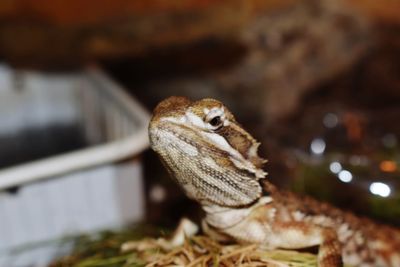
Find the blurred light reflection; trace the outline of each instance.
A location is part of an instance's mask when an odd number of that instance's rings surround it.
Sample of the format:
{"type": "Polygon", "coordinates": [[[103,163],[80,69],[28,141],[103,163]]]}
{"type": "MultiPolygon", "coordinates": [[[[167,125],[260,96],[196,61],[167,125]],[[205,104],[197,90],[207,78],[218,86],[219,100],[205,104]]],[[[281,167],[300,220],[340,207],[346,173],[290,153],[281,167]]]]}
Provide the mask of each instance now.
{"type": "Polygon", "coordinates": [[[345,170],[343,170],[339,172],[338,177],[342,182],[348,183],[352,181],[353,177],[353,176],[350,171],[345,170]]]}
{"type": "Polygon", "coordinates": [[[380,171],[387,172],[395,172],[397,170],[397,166],[396,162],[395,162],[391,160],[385,160],[380,163],[379,168],[382,170],[380,171]]]}
{"type": "Polygon", "coordinates": [[[330,164],[329,168],[331,172],[336,174],[340,172],[342,169],[342,165],[338,162],[334,162],[330,163],[330,164]]]}
{"type": "Polygon", "coordinates": [[[324,153],[326,146],[326,144],[324,140],[320,138],[315,138],[311,143],[310,148],[312,153],[318,155],[320,155],[324,153]]]}
{"type": "Polygon", "coordinates": [[[382,138],[382,142],[384,146],[388,148],[392,148],[396,146],[397,144],[397,139],[395,135],[393,134],[385,134],[382,138]]]}
{"type": "Polygon", "coordinates": [[[337,126],[339,120],[338,119],[337,115],[333,113],[328,113],[324,116],[323,121],[323,123],[325,127],[329,128],[333,128],[337,126]]]}
{"type": "Polygon", "coordinates": [[[374,182],[370,185],[369,189],[372,194],[381,196],[382,197],[387,197],[391,194],[391,190],[390,188],[387,184],[380,182],[374,182]]]}

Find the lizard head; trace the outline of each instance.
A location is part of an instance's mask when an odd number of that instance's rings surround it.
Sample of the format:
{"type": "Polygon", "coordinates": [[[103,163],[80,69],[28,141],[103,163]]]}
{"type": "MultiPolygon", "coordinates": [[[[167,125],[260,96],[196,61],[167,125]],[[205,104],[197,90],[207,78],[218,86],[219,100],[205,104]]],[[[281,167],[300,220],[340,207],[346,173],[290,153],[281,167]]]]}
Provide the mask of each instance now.
{"type": "Polygon", "coordinates": [[[265,177],[266,173],[262,170],[262,166],[265,161],[257,155],[259,143],[237,123],[231,112],[219,101],[212,99],[204,99],[193,102],[183,97],[171,97],[158,104],[154,111],[149,127],[150,144],[153,150],[157,152],[168,170],[189,197],[203,204],[228,206],[235,207],[247,205],[257,200],[262,195],[262,188],[259,180],[265,177]]]}

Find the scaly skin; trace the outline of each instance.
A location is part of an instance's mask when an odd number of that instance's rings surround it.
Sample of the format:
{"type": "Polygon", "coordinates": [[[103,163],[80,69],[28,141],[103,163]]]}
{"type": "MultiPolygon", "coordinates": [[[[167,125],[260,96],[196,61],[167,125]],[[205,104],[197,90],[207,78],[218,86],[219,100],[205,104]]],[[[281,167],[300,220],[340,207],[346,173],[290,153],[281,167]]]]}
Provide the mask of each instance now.
{"type": "Polygon", "coordinates": [[[149,128],[151,146],[159,155],[171,175],[183,189],[188,197],[198,201],[206,213],[202,226],[205,232],[216,239],[259,243],[267,248],[277,248],[296,249],[314,246],[319,246],[318,259],[319,266],[326,267],[341,266],[345,263],[354,266],[389,266],[396,267],[400,266],[400,231],[390,227],[376,224],[370,220],[358,217],[307,197],[300,197],[292,193],[279,190],[265,179],[266,173],[261,169],[265,161],[257,155],[258,142],[238,124],[231,113],[221,102],[211,99],[205,99],[193,102],[183,97],[170,97],[159,104],[155,109],[149,128]]]}

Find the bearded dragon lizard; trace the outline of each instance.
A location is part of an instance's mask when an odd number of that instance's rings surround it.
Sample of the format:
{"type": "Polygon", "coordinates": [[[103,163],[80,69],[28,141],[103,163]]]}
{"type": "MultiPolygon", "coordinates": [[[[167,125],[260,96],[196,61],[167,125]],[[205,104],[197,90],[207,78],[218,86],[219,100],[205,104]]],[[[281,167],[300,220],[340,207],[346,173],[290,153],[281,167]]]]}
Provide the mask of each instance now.
{"type": "Polygon", "coordinates": [[[400,230],[391,227],[377,224],[368,219],[358,217],[348,212],[342,211],[328,204],[319,202],[308,197],[297,196],[293,193],[279,190],[267,180],[262,167],[265,160],[258,156],[258,142],[238,124],[229,110],[219,101],[212,99],[205,99],[193,102],[183,97],[170,97],[157,105],[149,126],[149,136],[152,149],[157,152],[171,175],[182,188],[188,197],[199,202],[206,215],[202,221],[203,232],[222,242],[230,240],[246,243],[257,243],[268,248],[299,249],[319,245],[318,258],[318,266],[327,267],[340,266],[344,263],[353,266],[389,266],[396,267],[400,266],[400,230]]]}

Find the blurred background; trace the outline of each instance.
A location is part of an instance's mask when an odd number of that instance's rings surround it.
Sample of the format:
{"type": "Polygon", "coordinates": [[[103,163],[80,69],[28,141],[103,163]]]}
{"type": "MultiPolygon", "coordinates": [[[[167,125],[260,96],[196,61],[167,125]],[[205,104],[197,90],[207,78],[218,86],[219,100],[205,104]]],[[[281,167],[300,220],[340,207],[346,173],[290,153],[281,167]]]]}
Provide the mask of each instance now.
{"type": "Polygon", "coordinates": [[[309,195],[385,223],[400,227],[400,0],[344,0],[340,1],[320,0],[175,1],[159,0],[137,1],[115,0],[1,0],[0,8],[0,266],[31,266],[44,263],[49,259],[67,253],[69,246],[55,249],[50,240],[141,222],[173,228],[183,215],[197,220],[201,215],[199,207],[187,199],[169,177],[154,153],[148,149],[147,124],[152,110],[159,101],[171,95],[180,95],[195,99],[212,97],[222,101],[231,109],[240,123],[261,142],[261,155],[269,159],[266,169],[272,182],[280,187],[309,195]],[[46,249],[36,250],[35,244],[50,244],[46,249]]]}

